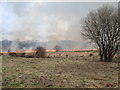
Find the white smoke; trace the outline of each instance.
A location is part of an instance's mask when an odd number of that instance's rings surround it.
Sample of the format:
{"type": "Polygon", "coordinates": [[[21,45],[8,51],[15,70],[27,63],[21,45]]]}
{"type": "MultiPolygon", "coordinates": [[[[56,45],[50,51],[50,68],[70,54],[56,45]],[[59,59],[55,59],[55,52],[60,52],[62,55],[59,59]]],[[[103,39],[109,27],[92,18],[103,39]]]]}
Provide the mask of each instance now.
{"type": "MultiPolygon", "coordinates": [[[[68,4],[70,5],[66,6],[65,5],[68,5],[64,3],[50,3],[34,2],[32,3],[13,3],[11,6],[13,12],[16,17],[17,17],[14,23],[14,27],[10,28],[7,38],[11,40],[36,40],[44,42],[46,41],[50,41],[52,43],[48,46],[52,47],[57,44],[57,41],[62,40],[71,40],[76,41],[81,43],[81,46],[77,46],[80,47],[85,45],[82,45],[88,41],[84,41],[80,34],[81,32],[81,19],[81,15],[84,15],[85,12],[87,16],[88,11],[87,10],[83,10],[83,8],[77,8],[79,7],[75,6],[76,9],[72,8],[72,5],[75,5],[70,3],[68,4]],[[63,8],[62,5],[63,5],[65,6],[63,8]]],[[[89,45],[85,46],[88,47],[89,47],[89,45]]]]}
{"type": "Polygon", "coordinates": [[[41,9],[44,4],[42,3],[31,3],[29,4],[23,8],[19,7],[21,8],[16,9],[16,7],[13,7],[14,14],[15,13],[18,17],[15,25],[12,29],[11,27],[11,32],[9,34],[9,39],[16,40],[16,39],[21,40],[31,40],[50,41],[67,40],[65,39],[72,40],[77,40],[78,42],[78,37],[81,35],[79,33],[80,29],[80,22],[79,24],[80,19],[77,19],[80,17],[72,16],[68,16],[66,19],[67,13],[63,14],[64,12],[60,14],[54,12],[53,14],[52,12],[49,14],[46,9],[46,11],[42,11],[41,9]],[[23,9],[22,11],[20,10],[23,9]]]}

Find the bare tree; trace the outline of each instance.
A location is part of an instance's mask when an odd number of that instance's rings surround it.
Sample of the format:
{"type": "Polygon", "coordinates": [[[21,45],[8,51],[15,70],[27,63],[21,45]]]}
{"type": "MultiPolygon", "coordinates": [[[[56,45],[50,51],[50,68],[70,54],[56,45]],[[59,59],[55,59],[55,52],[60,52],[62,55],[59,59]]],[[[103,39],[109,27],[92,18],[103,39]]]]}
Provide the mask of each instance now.
{"type": "Polygon", "coordinates": [[[56,51],[57,52],[62,49],[61,46],[57,45],[52,49],[55,49],[56,51]]]}
{"type": "Polygon", "coordinates": [[[92,41],[96,43],[99,48],[100,60],[103,61],[107,62],[111,62],[114,56],[118,50],[120,43],[120,32],[119,27],[120,27],[119,23],[120,23],[118,19],[119,19],[118,16],[118,10],[115,8],[111,6],[104,6],[95,11],[91,11],[85,19],[83,25],[83,34],[86,38],[91,40],[92,41]]]}

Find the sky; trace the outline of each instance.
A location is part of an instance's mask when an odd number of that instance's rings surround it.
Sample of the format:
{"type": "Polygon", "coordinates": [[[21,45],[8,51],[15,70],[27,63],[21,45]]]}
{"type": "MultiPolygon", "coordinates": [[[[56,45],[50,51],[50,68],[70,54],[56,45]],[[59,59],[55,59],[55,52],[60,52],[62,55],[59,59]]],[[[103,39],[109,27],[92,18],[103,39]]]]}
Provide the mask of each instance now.
{"type": "Polygon", "coordinates": [[[111,5],[115,7],[117,7],[117,1],[116,3],[114,2],[3,2],[1,3],[0,4],[0,26],[2,34],[0,36],[1,37],[0,40],[2,39],[15,40],[30,40],[49,41],[68,40],[82,41],[83,39],[81,35],[80,35],[82,28],[82,22],[83,20],[88,14],[91,10],[95,10],[104,5],[111,5]]]}

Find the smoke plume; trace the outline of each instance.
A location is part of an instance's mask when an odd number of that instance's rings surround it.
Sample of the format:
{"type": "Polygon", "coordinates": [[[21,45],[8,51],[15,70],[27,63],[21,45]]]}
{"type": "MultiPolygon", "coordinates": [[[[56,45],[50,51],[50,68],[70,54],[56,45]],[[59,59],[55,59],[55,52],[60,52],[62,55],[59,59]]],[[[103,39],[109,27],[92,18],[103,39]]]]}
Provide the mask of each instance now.
{"type": "MultiPolygon", "coordinates": [[[[77,42],[79,42],[79,44],[75,46],[75,48],[79,48],[83,47],[84,48],[91,47],[89,43],[88,45],[88,41],[86,41],[82,38],[81,33],[81,20],[83,17],[83,16],[87,15],[89,11],[85,8],[85,10],[84,11],[82,7],[81,9],[78,3],[52,3],[35,2],[27,3],[23,2],[25,3],[8,3],[8,5],[6,5],[6,10],[7,10],[12,13],[13,18],[14,16],[14,21],[11,20],[12,26],[7,33],[7,39],[12,40],[24,41],[29,40],[36,40],[39,42],[50,42],[48,46],[47,44],[47,47],[52,49],[54,46],[58,44],[58,41],[63,40],[71,40],[77,42]],[[87,47],[84,47],[85,46],[87,47]]],[[[18,43],[16,42],[14,43],[12,43],[11,47],[17,48],[18,47],[13,45],[18,45],[18,43]]]]}

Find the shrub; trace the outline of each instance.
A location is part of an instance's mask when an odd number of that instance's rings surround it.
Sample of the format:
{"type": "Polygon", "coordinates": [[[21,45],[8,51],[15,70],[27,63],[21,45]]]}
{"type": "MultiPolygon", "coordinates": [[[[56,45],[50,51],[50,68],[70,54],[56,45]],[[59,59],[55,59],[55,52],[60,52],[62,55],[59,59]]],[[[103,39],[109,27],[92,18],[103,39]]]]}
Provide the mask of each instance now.
{"type": "Polygon", "coordinates": [[[58,45],[56,45],[56,47],[55,45],[53,49],[57,51],[55,52],[57,52],[62,49],[62,47],[58,45]]]}
{"type": "Polygon", "coordinates": [[[18,55],[14,52],[10,52],[9,55],[12,56],[16,56],[18,55]]]}
{"type": "Polygon", "coordinates": [[[0,56],[4,55],[2,54],[4,53],[0,53],[0,56]]]}
{"type": "Polygon", "coordinates": [[[83,55],[79,56],[82,57],[83,57],[83,55]]]}
{"type": "Polygon", "coordinates": [[[27,53],[22,53],[21,52],[20,57],[25,57],[25,54],[27,53]]]}
{"type": "Polygon", "coordinates": [[[50,56],[47,56],[47,58],[50,58],[50,56]]]}
{"type": "Polygon", "coordinates": [[[26,58],[34,58],[34,55],[25,55],[26,58]]]}
{"type": "Polygon", "coordinates": [[[67,58],[69,55],[66,55],[67,58]]]}
{"type": "Polygon", "coordinates": [[[90,54],[89,55],[89,56],[93,56],[93,53],[92,53],[90,54]]]}
{"type": "Polygon", "coordinates": [[[40,46],[39,46],[35,49],[36,51],[36,57],[39,58],[45,58],[46,56],[46,51],[45,53],[46,49],[44,47],[40,46]]]}

